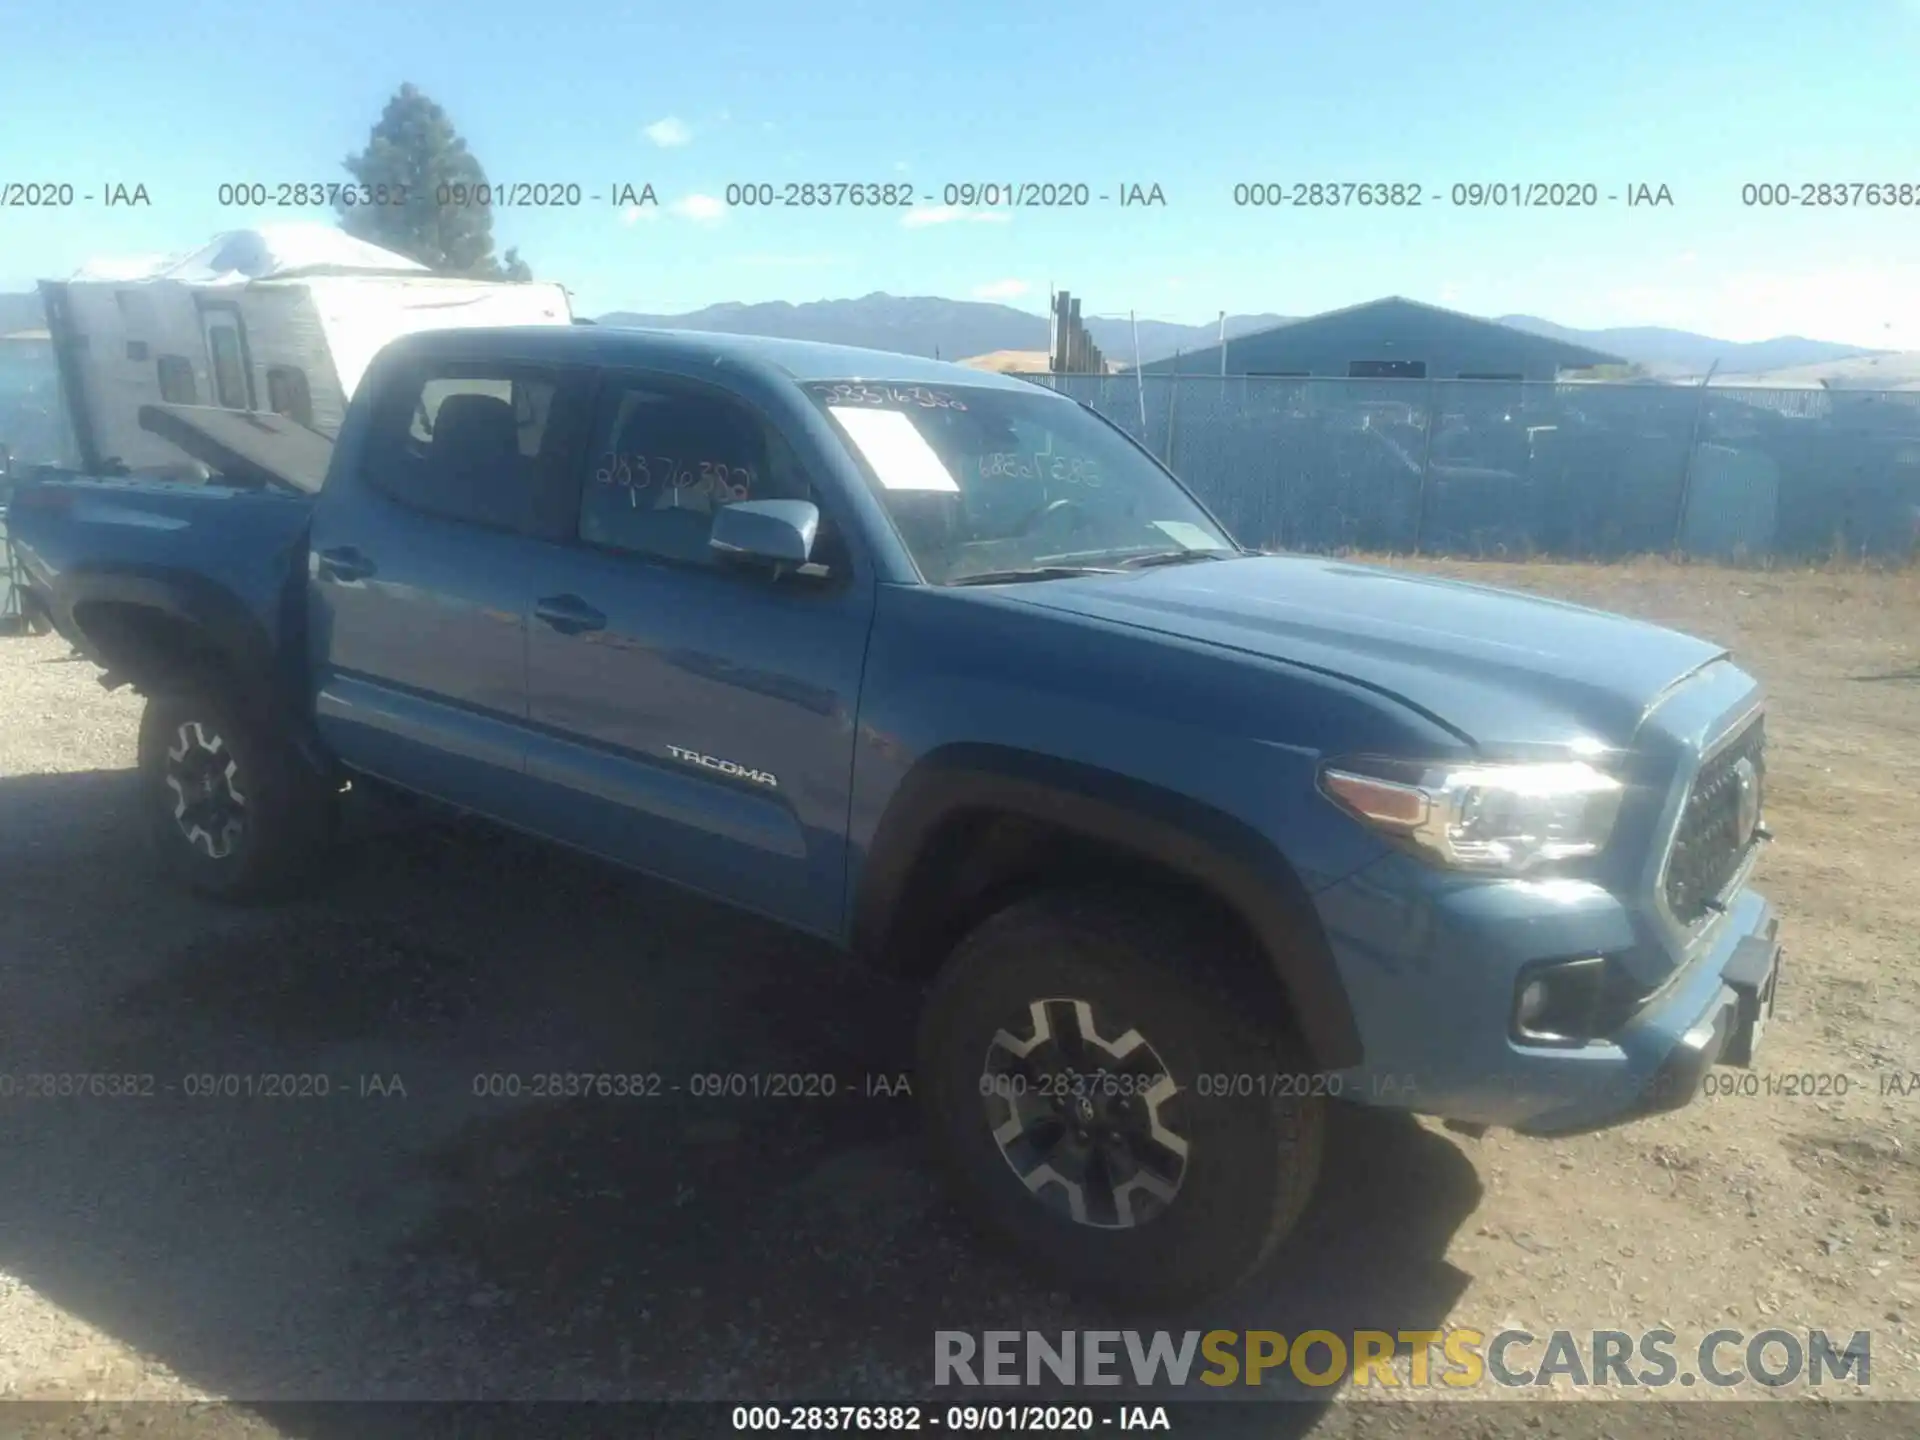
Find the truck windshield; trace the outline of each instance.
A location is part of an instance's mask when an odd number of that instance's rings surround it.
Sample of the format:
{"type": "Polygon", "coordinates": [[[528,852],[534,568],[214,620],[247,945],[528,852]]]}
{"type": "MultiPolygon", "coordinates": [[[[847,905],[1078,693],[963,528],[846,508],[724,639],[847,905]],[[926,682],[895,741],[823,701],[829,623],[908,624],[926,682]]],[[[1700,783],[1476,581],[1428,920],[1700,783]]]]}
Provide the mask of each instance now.
{"type": "Polygon", "coordinates": [[[1031,394],[982,386],[928,386],[875,380],[810,383],[808,393],[833,421],[927,580],[941,585],[994,576],[1043,579],[1132,563],[1238,553],[1234,542],[1175,481],[1119,432],[1079,406],[1036,388],[1031,394]]]}

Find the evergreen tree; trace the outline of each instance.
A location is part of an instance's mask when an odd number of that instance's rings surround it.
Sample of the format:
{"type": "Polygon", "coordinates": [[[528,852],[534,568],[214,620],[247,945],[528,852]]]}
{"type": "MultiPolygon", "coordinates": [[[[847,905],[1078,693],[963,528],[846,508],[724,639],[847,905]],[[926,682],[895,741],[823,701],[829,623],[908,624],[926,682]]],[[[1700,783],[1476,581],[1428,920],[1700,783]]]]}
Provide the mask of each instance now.
{"type": "MultiPolygon", "coordinates": [[[[412,84],[404,84],[386,106],[363,151],[343,161],[358,187],[369,187],[374,203],[339,204],[342,227],[350,234],[411,258],[438,272],[487,279],[531,280],[532,271],[515,249],[508,249],[504,263],[493,254],[492,217],[484,170],[455,129],[445,110],[412,84]]],[[[369,198],[356,192],[355,201],[369,198]]]]}

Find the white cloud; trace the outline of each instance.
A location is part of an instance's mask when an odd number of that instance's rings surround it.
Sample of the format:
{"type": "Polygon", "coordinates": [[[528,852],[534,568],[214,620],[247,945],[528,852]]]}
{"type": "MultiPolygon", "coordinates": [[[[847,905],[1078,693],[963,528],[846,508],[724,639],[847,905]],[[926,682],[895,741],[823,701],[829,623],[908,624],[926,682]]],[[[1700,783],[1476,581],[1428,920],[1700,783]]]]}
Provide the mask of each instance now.
{"type": "Polygon", "coordinates": [[[692,138],[692,132],[684,122],[675,117],[669,116],[656,121],[644,128],[643,133],[648,140],[660,148],[673,148],[687,145],[692,138]]]}
{"type": "Polygon", "coordinates": [[[909,163],[903,160],[893,162],[893,169],[898,172],[907,172],[910,168],[909,163]]]}
{"type": "Polygon", "coordinates": [[[1001,300],[1016,299],[1029,293],[1033,288],[1028,282],[1018,279],[1008,278],[975,286],[972,292],[975,298],[986,300],[1001,300]]]}
{"type": "Polygon", "coordinates": [[[677,216],[703,223],[721,220],[726,214],[726,207],[723,201],[710,195],[694,193],[672,202],[668,208],[677,216]]]}
{"type": "Polygon", "coordinates": [[[1011,219],[1010,211],[991,209],[970,209],[949,205],[910,208],[901,216],[901,224],[907,228],[922,228],[953,223],[1006,223],[1011,219]]]}
{"type": "Polygon", "coordinates": [[[629,227],[644,221],[651,223],[659,218],[659,208],[653,205],[628,205],[621,213],[621,223],[629,227]]]}

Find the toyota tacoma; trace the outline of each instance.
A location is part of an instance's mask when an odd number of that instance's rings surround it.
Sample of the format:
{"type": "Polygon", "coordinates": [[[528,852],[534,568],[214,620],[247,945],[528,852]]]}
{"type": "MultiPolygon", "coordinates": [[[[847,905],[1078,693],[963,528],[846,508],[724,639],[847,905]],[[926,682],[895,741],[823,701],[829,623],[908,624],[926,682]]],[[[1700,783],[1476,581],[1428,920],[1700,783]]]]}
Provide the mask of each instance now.
{"type": "Polygon", "coordinates": [[[1765,834],[1763,691],[1719,644],[1583,607],[1339,560],[1251,552],[1124,430],[1044,386],[903,356],[787,341],[600,328],[536,327],[413,335],[378,356],[333,442],[203,406],[150,407],[141,422],[209,468],[207,483],[51,474],[22,484],[10,518],[28,603],[107,673],[147,696],[138,752],[144,815],[161,865],[197,892],[236,900],[282,893],[312,871],[346,789],[391,787],[598,855],[821,937],[924,988],[916,1086],[937,1153],[966,1209],[1069,1284],[1133,1303],[1187,1300],[1231,1286],[1270,1256],[1309,1203],[1327,1130],[1353,1101],[1545,1136],[1594,1129],[1686,1103],[1712,1064],[1748,1064],[1771,1009],[1780,950],[1772,910],[1746,883],[1765,834]]]}

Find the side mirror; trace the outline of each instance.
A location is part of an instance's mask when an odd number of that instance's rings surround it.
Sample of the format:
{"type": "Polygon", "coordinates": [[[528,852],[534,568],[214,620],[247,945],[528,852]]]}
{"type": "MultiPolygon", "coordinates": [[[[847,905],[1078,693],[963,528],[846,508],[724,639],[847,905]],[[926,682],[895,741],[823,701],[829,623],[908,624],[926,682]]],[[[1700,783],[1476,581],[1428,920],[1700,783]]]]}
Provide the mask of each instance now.
{"type": "Polygon", "coordinates": [[[740,501],[715,511],[708,545],[715,554],[724,559],[772,566],[777,572],[809,563],[819,525],[819,509],[811,501],[791,500],[740,501]]]}

